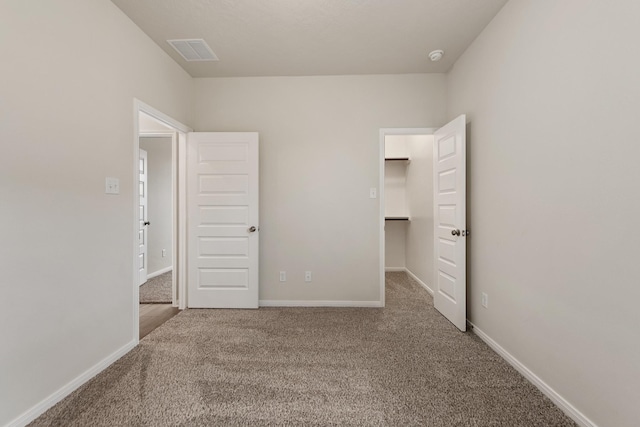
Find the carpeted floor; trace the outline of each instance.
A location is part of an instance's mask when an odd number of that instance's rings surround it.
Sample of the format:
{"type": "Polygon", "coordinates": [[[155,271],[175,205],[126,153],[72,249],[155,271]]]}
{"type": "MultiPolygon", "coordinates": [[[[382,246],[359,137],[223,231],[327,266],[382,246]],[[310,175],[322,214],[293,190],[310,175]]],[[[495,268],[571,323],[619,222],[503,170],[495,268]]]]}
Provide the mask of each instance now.
{"type": "Polygon", "coordinates": [[[312,426],[575,426],[572,422],[534,387],[472,333],[461,333],[433,309],[431,297],[403,273],[388,273],[387,278],[387,307],[383,309],[359,308],[264,308],[257,310],[187,310],[177,315],[142,340],[139,346],[35,421],[32,426],[261,426],[289,425],[312,426]]]}
{"type": "Polygon", "coordinates": [[[172,272],[170,271],[150,279],[139,288],[140,292],[140,304],[159,303],[172,303],[172,272]]]}

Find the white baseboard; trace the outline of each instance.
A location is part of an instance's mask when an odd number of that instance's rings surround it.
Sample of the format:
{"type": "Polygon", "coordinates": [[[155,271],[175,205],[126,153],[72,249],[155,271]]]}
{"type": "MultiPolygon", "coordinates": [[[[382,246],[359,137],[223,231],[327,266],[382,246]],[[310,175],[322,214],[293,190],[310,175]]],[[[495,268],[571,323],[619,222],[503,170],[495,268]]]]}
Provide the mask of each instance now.
{"type": "Polygon", "coordinates": [[[173,268],[174,267],[170,266],[168,267],[167,267],[149,274],[147,276],[148,279],[151,279],[160,275],[168,272],[173,270],[173,268]]]}
{"type": "Polygon", "coordinates": [[[406,268],[404,267],[385,267],[385,272],[402,272],[406,271],[406,268]]]}
{"type": "Polygon", "coordinates": [[[259,307],[383,307],[382,303],[379,301],[334,301],[312,300],[259,300],[259,307]]]}
{"type": "Polygon", "coordinates": [[[433,297],[434,293],[434,291],[425,283],[421,280],[413,273],[409,270],[405,268],[406,273],[414,280],[418,283],[433,297]]]}
{"type": "Polygon", "coordinates": [[[597,427],[597,425],[572,405],[563,397],[523,364],[480,329],[467,319],[467,321],[473,332],[528,380],[535,386],[569,417],[582,427],[597,427]]]}
{"type": "Polygon", "coordinates": [[[127,353],[137,345],[134,340],[127,344],[110,355],[62,387],[42,401],[34,406],[30,409],[7,424],[5,427],[23,427],[30,423],[71,393],[112,364],[127,353]]]}

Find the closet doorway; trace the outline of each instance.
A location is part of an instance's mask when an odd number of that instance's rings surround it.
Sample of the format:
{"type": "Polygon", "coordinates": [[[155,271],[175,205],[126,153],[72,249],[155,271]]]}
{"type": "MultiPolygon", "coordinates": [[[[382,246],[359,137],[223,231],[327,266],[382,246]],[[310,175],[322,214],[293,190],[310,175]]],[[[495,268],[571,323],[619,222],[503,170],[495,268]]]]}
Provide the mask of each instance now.
{"type": "Polygon", "coordinates": [[[466,241],[469,231],[466,226],[466,116],[462,115],[439,129],[380,129],[380,297],[383,307],[385,300],[385,274],[388,270],[405,272],[427,290],[434,298],[434,307],[462,331],[466,330],[466,241]]]}
{"type": "Polygon", "coordinates": [[[433,208],[433,129],[381,129],[381,136],[381,210],[384,216],[383,237],[383,254],[384,270],[381,275],[384,281],[384,272],[405,272],[422,286],[432,295],[434,237],[433,208]]]}

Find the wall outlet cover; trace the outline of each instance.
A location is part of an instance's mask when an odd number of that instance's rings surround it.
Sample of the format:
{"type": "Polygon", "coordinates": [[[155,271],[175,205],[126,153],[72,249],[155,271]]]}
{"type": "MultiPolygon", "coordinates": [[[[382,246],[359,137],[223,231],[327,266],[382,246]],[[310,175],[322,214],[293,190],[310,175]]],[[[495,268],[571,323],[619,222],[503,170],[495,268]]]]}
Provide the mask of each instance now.
{"type": "Polygon", "coordinates": [[[488,308],[488,294],[483,292],[481,295],[481,303],[484,308],[488,308]]]}

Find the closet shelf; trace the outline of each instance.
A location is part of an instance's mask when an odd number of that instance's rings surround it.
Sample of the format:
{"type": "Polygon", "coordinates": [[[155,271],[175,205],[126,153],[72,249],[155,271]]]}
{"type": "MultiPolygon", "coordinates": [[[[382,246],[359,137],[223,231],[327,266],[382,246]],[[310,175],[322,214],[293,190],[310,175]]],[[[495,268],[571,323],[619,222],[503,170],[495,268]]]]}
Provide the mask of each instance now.
{"type": "Polygon", "coordinates": [[[391,217],[387,216],[389,217],[385,217],[385,221],[408,221],[410,220],[409,217],[391,217]]]}

